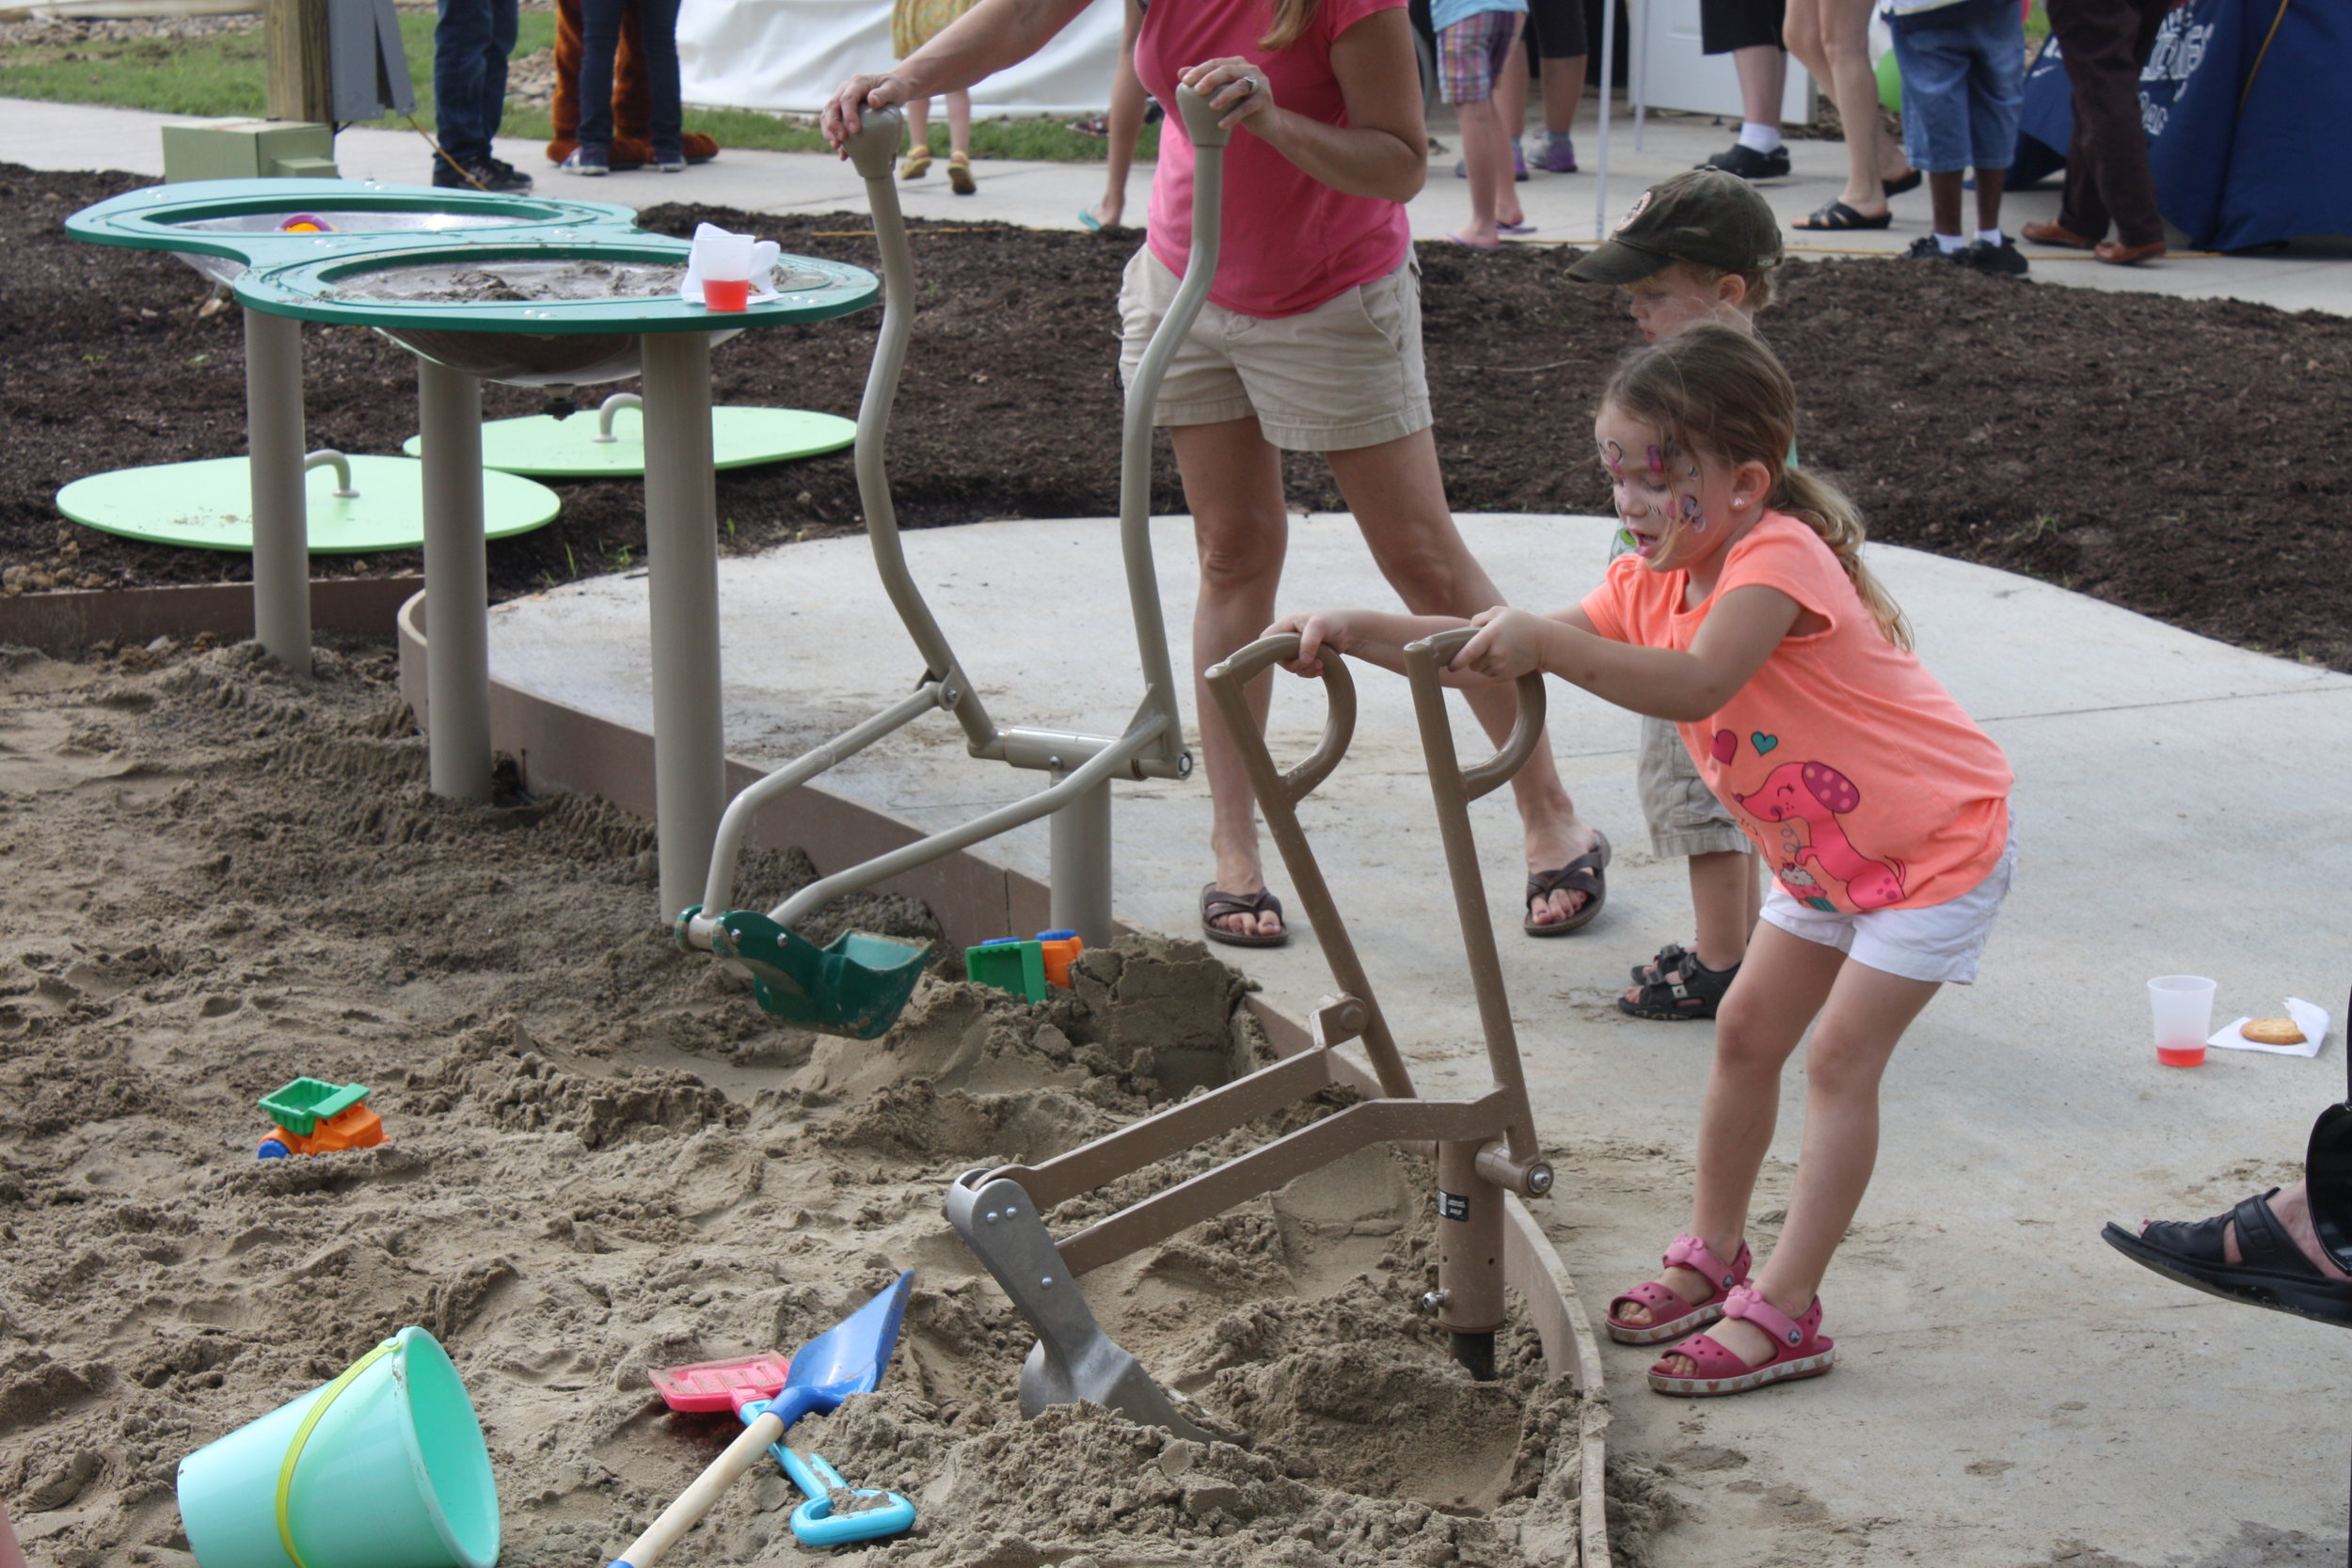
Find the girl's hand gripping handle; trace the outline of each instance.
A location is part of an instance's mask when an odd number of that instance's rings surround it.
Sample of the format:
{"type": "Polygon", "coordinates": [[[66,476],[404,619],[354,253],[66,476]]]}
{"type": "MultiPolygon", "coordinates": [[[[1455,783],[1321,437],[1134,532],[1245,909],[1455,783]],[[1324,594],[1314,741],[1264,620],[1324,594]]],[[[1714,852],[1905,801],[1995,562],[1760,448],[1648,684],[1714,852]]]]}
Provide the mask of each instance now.
{"type": "Polygon", "coordinates": [[[651,1568],[744,1471],[760,1462],[769,1445],[781,1439],[787,1422],[772,1410],[755,1420],[613,1562],[611,1568],[651,1568]]]}

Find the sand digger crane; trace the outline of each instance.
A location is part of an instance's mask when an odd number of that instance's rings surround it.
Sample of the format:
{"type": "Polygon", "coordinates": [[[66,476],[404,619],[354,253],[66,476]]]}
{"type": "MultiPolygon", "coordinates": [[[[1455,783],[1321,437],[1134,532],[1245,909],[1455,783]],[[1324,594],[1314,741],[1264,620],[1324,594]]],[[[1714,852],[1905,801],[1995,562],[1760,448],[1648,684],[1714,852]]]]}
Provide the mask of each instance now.
{"type": "Polygon", "coordinates": [[[1181,290],[1150,343],[1127,392],[1122,441],[1120,535],[1145,692],[1123,732],[1112,736],[997,725],[990,717],[913,578],[903,554],[884,465],[885,433],[912,328],[914,291],[910,248],[892,175],[902,126],[896,111],[870,112],[846,147],[867,188],[885,279],[885,312],[860,413],[854,466],[879,577],[924,662],[921,679],[904,699],[745,788],[730,804],[718,827],[704,900],[675,916],[674,932],[681,946],[707,949],[750,974],[762,1008],[797,1023],[866,1039],[885,1032],[912,994],[927,948],[851,932],[820,948],[792,927],[827,902],[1051,815],[1050,920],[1096,946],[1111,941],[1110,780],[1183,779],[1191,774],[1148,535],[1152,415],[1163,372],[1203,303],[1217,261],[1225,131],[1209,104],[1186,87],[1177,95],[1198,158],[1192,254],[1181,290]],[[756,810],[936,708],[953,713],[974,756],[1047,772],[1049,786],[1029,797],[815,881],[766,913],[730,909],[739,853],[756,810]]]}

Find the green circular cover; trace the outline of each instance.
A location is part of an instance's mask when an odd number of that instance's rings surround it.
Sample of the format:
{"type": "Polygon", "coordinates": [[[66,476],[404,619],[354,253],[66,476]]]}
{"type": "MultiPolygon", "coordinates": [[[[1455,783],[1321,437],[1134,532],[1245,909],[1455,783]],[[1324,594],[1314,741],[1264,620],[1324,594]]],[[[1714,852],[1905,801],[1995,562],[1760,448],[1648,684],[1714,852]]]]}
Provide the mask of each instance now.
{"type": "MultiPolygon", "coordinates": [[[[103,531],[161,544],[244,552],[252,549],[250,482],[246,458],[230,457],[119,470],[81,479],[59,490],[56,502],[68,518],[103,531]]],[[[423,543],[422,465],[407,457],[357,456],[349,458],[355,497],[338,499],[334,468],[323,465],[306,472],[310,550],[314,553],[345,554],[417,548],[423,543]]],[[[485,537],[494,539],[528,532],[552,521],[561,508],[556,493],[530,480],[501,472],[484,473],[485,537]]]]}
{"type": "MultiPolygon", "coordinates": [[[[582,410],[560,420],[552,416],[532,416],[485,422],[481,433],[485,467],[512,473],[559,477],[617,477],[642,474],[644,465],[642,414],[635,408],[615,411],[611,441],[597,441],[598,417],[595,410],[582,410]]],[[[856,422],[837,416],[796,410],[724,405],[712,408],[714,468],[729,469],[796,459],[842,450],[855,442],[856,422]]],[[[403,448],[411,457],[421,452],[421,436],[411,436],[403,448]]]]}

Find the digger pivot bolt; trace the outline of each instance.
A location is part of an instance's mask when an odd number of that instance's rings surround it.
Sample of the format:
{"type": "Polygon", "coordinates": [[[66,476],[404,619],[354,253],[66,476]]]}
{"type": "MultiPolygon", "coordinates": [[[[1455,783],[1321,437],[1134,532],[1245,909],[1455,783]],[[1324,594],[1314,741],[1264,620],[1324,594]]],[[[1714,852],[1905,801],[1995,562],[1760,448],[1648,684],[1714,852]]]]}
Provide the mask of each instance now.
{"type": "Polygon", "coordinates": [[[1442,1289],[1426,1292],[1420,1297],[1419,1306],[1423,1312],[1437,1313],[1445,1307],[1450,1299],[1450,1293],[1442,1289]]]}

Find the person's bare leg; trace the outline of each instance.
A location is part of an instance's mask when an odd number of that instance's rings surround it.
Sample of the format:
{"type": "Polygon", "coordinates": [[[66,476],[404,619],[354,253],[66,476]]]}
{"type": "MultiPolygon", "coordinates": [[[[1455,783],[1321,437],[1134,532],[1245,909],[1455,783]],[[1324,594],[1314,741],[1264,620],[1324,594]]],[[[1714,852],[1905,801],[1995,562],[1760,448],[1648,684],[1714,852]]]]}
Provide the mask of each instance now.
{"type": "MultiPolygon", "coordinates": [[[[1425,430],[1393,441],[1325,455],[1385,578],[1414,613],[1469,615],[1506,602],[1463,542],[1446,502],[1432,431],[1425,430]]],[[[1547,739],[1541,741],[1511,783],[1523,826],[1526,863],[1530,872],[1557,868],[1597,847],[1597,833],[1580,818],[1559,778],[1547,739]]],[[[1486,733],[1500,742],[1508,733],[1516,715],[1516,695],[1509,689],[1488,689],[1468,696],[1486,733]]],[[[1564,891],[1549,895],[1530,911],[1536,924],[1556,924],[1572,916],[1587,900],[1582,893],[1564,891]]]]}
{"type": "Polygon", "coordinates": [[[1847,181],[1837,198],[1864,217],[1875,217],[1887,212],[1882,164],[1884,153],[1879,127],[1877,87],[1867,51],[1867,27],[1872,0],[1789,0],[1784,34],[1789,50],[1829,88],[1843,128],[1848,156],[1847,181]]]}
{"type": "Polygon", "coordinates": [[[1528,40],[1523,30],[1521,36],[1515,43],[1494,88],[1493,101],[1507,137],[1516,140],[1524,134],[1530,77],[1526,57],[1528,40]]]}
{"type": "Polygon", "coordinates": [[[1779,126],[1785,94],[1787,51],[1772,45],[1756,45],[1731,51],[1741,94],[1743,119],[1750,124],[1779,126]]]}
{"type": "MultiPolygon", "coordinates": [[[[1845,958],[1837,950],[1794,937],[1776,927],[1759,925],[1751,946],[1760,962],[1745,965],[1719,1007],[1714,1058],[1702,1103],[1691,1231],[1728,1265],[1741,1245],[1754,1184],[1773,1137],[1784,1066],[1835,986],[1845,958]]],[[[1664,1270],[1658,1279],[1688,1302],[1711,1294],[1713,1283],[1695,1270],[1676,1266],[1664,1270]]],[[[1654,1319],[1647,1307],[1630,1304],[1617,1309],[1617,1322],[1646,1327],[1654,1319]]]]}
{"type": "Polygon", "coordinates": [[[1926,177],[1931,199],[1932,230],[1938,236],[1963,239],[1963,221],[1964,171],[1930,172],[1926,177]]]}
{"type": "MultiPolygon", "coordinates": [[[[1258,637],[1272,621],[1288,537],[1279,450],[1266,441],[1254,416],[1217,423],[1171,427],[1171,436],[1195,531],[1201,579],[1193,624],[1193,662],[1201,766],[1213,802],[1212,847],[1217,889],[1247,895],[1265,887],[1257,831],[1254,799],[1239,752],[1204,682],[1207,669],[1258,637]]],[[[1222,917],[1217,925],[1235,933],[1275,934],[1282,923],[1270,913],[1222,917]]],[[[1263,730],[1271,692],[1271,672],[1250,684],[1248,694],[1256,723],[1263,730]]]]}
{"type": "Polygon", "coordinates": [[[946,114],[949,129],[951,156],[969,156],[972,120],[970,97],[968,91],[958,89],[946,93],[946,114]]]}
{"type": "Polygon", "coordinates": [[[1756,856],[1746,851],[1725,851],[1689,856],[1688,874],[1697,927],[1696,957],[1708,969],[1720,971],[1743,962],[1760,903],[1756,856]]]}
{"type": "Polygon", "coordinates": [[[2001,207],[2005,191],[2006,168],[1989,169],[1979,168],[1975,171],[1977,186],[1976,202],[1979,231],[1987,232],[1999,229],[2001,207]]]}
{"type": "Polygon", "coordinates": [[[903,105],[909,135],[910,151],[929,156],[928,130],[930,100],[927,96],[908,99],[903,105]]]}
{"type": "Polygon", "coordinates": [[[1096,221],[1107,229],[1122,223],[1126,188],[1146,109],[1146,93],[1134,69],[1134,44],[1140,19],[1135,0],[1125,0],[1125,15],[1118,60],[1113,77],[1107,123],[1106,179],[1104,196],[1091,210],[1096,221]]]}
{"type": "Polygon", "coordinates": [[[1470,221],[1464,229],[1454,231],[1453,237],[1463,244],[1490,249],[1501,242],[1498,227],[1502,199],[1511,194],[1514,180],[1509,145],[1494,101],[1490,99],[1456,105],[1471,206],[1470,221]]]}
{"type": "Polygon", "coordinates": [[[1547,57],[1539,59],[1543,95],[1544,120],[1548,133],[1564,135],[1572,133],[1585,87],[1586,57],[1582,55],[1554,58],[1547,57]]]}
{"type": "MultiPolygon", "coordinates": [[[[1851,1224],[1874,1168],[1879,1134],[1879,1085],[1887,1061],[1909,1025],[1941,988],[1938,983],[1912,980],[1850,961],[1840,964],[1807,1048],[1805,1124],[1796,1176],[1780,1239],[1750,1283],[1766,1301],[1793,1319],[1808,1310],[1836,1249],[1851,1224]]],[[[1772,1358],[1776,1347],[1766,1331],[1743,1320],[1728,1320],[1708,1330],[1710,1337],[1751,1367],[1772,1358]]],[[[1782,942],[1808,945],[1769,925],[1758,954],[1778,962],[1782,942]]],[[[1670,1353],[1663,1363],[1670,1375],[1692,1376],[1697,1364],[1670,1353]]],[[[1702,1156],[1702,1191],[1707,1168],[1702,1156]]]]}

